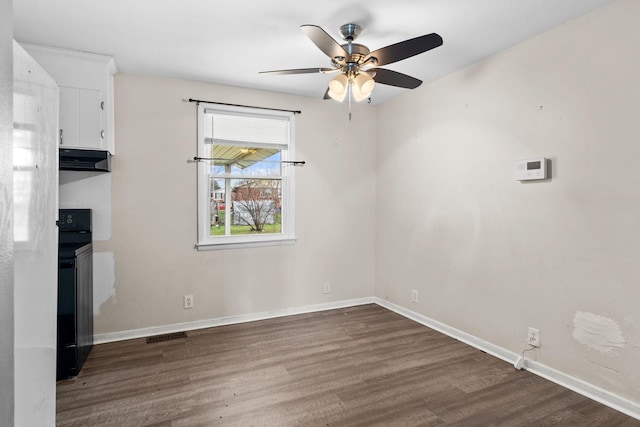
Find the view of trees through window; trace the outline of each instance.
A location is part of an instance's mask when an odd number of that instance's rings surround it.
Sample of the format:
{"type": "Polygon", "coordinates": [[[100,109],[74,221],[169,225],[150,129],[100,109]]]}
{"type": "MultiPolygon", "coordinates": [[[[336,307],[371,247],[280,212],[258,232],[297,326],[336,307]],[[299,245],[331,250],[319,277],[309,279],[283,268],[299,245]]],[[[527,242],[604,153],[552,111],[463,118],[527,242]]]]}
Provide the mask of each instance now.
{"type": "MultiPolygon", "coordinates": [[[[214,159],[210,176],[210,216],[211,236],[238,235],[256,233],[280,233],[282,229],[282,181],[280,177],[280,150],[251,150],[252,160],[247,157],[237,156],[235,163],[228,159],[216,157],[216,150],[223,151],[222,147],[213,145],[212,150],[214,159]]],[[[226,155],[230,155],[230,150],[226,149],[226,155]]]]}

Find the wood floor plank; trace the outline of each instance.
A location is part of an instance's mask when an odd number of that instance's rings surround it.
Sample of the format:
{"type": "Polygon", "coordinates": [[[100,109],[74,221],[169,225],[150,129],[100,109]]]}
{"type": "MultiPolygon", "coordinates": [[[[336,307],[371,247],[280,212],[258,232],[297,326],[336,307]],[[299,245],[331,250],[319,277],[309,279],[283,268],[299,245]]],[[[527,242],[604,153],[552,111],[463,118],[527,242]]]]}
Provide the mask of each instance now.
{"type": "Polygon", "coordinates": [[[547,425],[640,426],[639,421],[529,373],[515,370],[511,365],[374,304],[187,332],[187,337],[149,344],[139,339],[95,346],[79,376],[57,384],[57,426],[291,426],[454,425],[508,426],[547,425]]]}

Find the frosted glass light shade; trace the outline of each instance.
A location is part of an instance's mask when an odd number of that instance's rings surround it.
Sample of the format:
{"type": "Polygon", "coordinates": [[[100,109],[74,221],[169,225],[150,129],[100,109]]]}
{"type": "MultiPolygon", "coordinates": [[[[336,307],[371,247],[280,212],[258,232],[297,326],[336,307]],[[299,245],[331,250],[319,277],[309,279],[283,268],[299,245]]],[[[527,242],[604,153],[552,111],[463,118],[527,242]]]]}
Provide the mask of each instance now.
{"type": "Polygon", "coordinates": [[[352,87],[354,99],[359,102],[369,97],[375,85],[375,82],[372,77],[364,73],[360,73],[354,78],[352,87]]]}
{"type": "Polygon", "coordinates": [[[347,89],[349,82],[348,78],[345,74],[341,74],[332,79],[329,83],[329,88],[328,95],[333,99],[339,102],[343,101],[347,93],[347,89]]]}
{"type": "Polygon", "coordinates": [[[341,102],[345,99],[347,92],[346,90],[342,92],[343,93],[339,95],[333,92],[330,87],[328,94],[332,99],[333,99],[339,102],[341,102]]]}
{"type": "Polygon", "coordinates": [[[330,91],[334,93],[335,95],[339,96],[343,95],[346,91],[348,83],[348,77],[344,74],[340,74],[330,81],[329,85],[330,91]]]}

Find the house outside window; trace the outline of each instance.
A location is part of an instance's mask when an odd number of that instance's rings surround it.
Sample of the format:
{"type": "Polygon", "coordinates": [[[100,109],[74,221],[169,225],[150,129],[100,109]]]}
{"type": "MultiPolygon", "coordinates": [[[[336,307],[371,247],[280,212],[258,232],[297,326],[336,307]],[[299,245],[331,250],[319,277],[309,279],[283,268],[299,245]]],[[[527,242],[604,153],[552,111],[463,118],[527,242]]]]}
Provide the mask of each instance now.
{"type": "Polygon", "coordinates": [[[197,246],[199,250],[284,244],[295,242],[294,193],[294,169],[287,162],[294,158],[294,113],[287,112],[212,104],[201,102],[198,106],[198,156],[202,159],[198,164],[198,241],[197,246]]]}

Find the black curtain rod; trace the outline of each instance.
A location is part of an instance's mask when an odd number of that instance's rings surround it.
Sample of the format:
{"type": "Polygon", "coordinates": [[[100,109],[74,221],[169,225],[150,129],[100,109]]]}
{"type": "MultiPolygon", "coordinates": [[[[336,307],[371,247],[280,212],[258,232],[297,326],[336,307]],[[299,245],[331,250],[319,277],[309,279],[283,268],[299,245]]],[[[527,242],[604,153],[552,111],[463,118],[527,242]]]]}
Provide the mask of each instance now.
{"type": "Polygon", "coordinates": [[[234,104],[218,102],[201,100],[189,98],[188,102],[202,103],[200,102],[221,105],[239,107],[246,107],[259,109],[275,111],[290,112],[296,114],[301,114],[301,110],[293,110],[279,109],[263,107],[250,106],[246,105],[234,104]]]}
{"type": "MultiPolygon", "coordinates": [[[[304,166],[306,163],[306,161],[283,161],[281,160],[276,162],[287,164],[291,164],[295,166],[304,166]]],[[[193,157],[193,161],[197,162],[202,161],[211,160],[215,161],[216,160],[230,160],[228,159],[222,159],[207,157],[199,157],[195,156],[197,157],[193,157]]]]}

